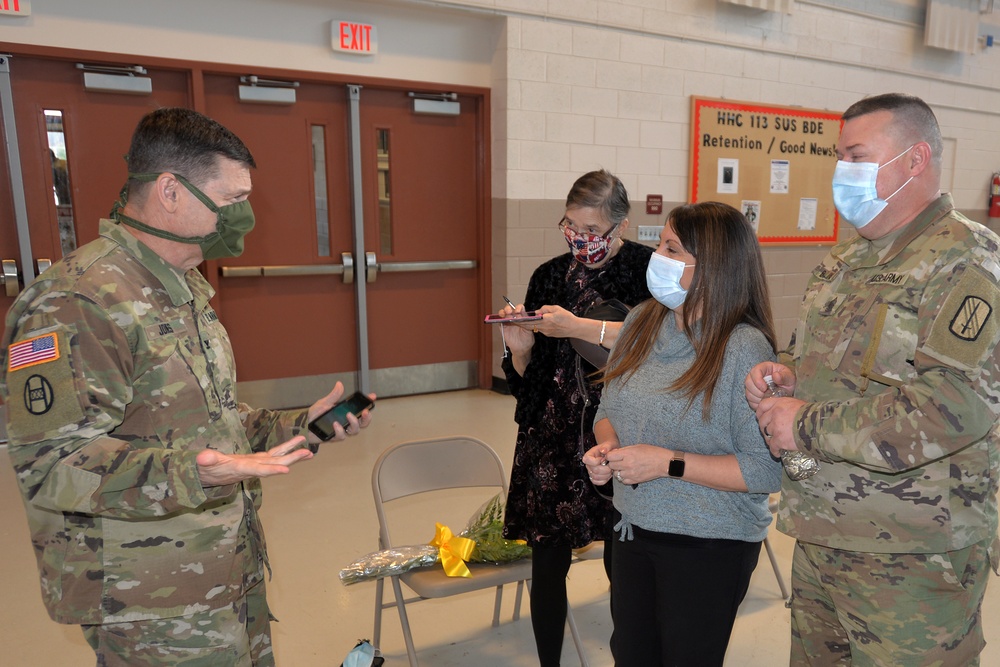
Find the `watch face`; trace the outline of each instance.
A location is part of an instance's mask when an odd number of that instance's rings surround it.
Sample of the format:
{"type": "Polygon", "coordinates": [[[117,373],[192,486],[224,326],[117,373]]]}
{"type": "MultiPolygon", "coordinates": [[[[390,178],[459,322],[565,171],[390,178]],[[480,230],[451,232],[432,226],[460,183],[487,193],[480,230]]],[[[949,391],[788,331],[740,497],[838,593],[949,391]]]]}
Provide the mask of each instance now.
{"type": "Polygon", "coordinates": [[[671,477],[682,477],[685,469],[685,461],[682,459],[673,459],[669,462],[668,471],[668,475],[671,477]]]}

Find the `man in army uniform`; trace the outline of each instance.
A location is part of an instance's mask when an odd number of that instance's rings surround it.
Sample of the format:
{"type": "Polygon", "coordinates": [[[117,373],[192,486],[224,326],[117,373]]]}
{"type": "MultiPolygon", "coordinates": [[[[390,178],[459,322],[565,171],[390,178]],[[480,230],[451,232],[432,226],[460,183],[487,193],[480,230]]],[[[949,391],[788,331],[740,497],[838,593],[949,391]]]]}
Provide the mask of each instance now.
{"type": "Polygon", "coordinates": [[[819,471],[804,480],[784,479],[777,528],[794,538],[791,665],[977,665],[984,645],[981,607],[990,568],[997,569],[997,488],[1000,472],[998,447],[1000,306],[1000,237],[956,212],[950,195],[940,193],[942,140],[934,113],[922,100],[908,95],[888,94],[860,100],[845,112],[833,185],[834,201],[842,217],[857,228],[858,235],[836,245],[810,280],[786,365],[765,363],[754,368],[746,380],[746,394],[774,456],[785,450],[805,452],[819,460],[819,471]],[[787,397],[765,398],[765,375],[771,375],[787,397]]]}
{"type": "MultiPolygon", "coordinates": [[[[238,402],[231,342],[209,302],[214,290],[195,268],[205,259],[239,255],[254,220],[250,203],[252,155],[240,139],[218,123],[193,111],[175,108],[154,110],[137,124],[127,158],[130,176],[111,220],[101,221],[99,238],[65,257],[25,289],[8,314],[0,355],[0,392],[7,406],[10,453],[27,512],[46,607],[55,622],[80,624],[101,665],[273,665],[264,583],[267,555],[258,515],[262,477],[289,472],[289,466],[312,457],[306,423],[333,405],[344,391],[341,385],[308,409],[279,412],[252,409],[238,402]]],[[[337,440],[357,432],[371,420],[367,411],[334,428],[337,440]]]]}

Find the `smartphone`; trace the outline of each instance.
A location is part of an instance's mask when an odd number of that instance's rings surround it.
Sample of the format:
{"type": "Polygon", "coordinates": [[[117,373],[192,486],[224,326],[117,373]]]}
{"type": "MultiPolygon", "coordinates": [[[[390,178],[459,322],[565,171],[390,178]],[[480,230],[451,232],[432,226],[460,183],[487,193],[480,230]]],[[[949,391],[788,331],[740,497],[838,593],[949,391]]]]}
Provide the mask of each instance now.
{"type": "Polygon", "coordinates": [[[543,316],[534,311],[526,311],[526,312],[510,316],[503,316],[496,314],[489,314],[484,318],[484,322],[493,324],[500,323],[509,323],[541,320],[543,316]]]}
{"type": "Polygon", "coordinates": [[[335,436],[333,422],[338,422],[346,429],[348,425],[347,414],[349,413],[359,417],[363,411],[374,407],[374,403],[367,395],[356,391],[353,395],[337,403],[329,410],[322,414],[308,425],[309,430],[323,441],[329,440],[335,436]]]}

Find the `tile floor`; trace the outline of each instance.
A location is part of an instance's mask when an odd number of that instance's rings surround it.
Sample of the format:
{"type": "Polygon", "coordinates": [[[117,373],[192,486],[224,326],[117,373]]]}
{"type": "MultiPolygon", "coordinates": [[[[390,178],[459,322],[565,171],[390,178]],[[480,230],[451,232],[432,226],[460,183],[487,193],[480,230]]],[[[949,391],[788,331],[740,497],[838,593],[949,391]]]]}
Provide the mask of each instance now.
{"type": "MultiPolygon", "coordinates": [[[[269,584],[269,599],[279,622],[274,627],[275,654],[281,667],[337,667],[358,638],[371,636],[375,585],[369,581],[344,587],[337,577],[339,569],[376,547],[377,529],[370,488],[371,468],[381,450],[398,441],[462,433],[483,439],[495,448],[509,471],[514,439],[513,399],[490,391],[470,390],[379,401],[372,425],[363,434],[344,443],[327,445],[314,460],[294,468],[290,475],[266,480],[263,515],[275,577],[269,584]]],[[[0,590],[0,664],[16,667],[93,665],[93,655],[75,626],[60,626],[49,620],[40,601],[35,567],[23,512],[5,447],[0,449],[0,560],[7,576],[0,590]]],[[[486,592],[418,604],[410,611],[412,629],[422,665],[440,667],[527,667],[536,666],[527,600],[520,621],[511,622],[514,595],[512,587],[504,597],[502,625],[491,629],[492,593],[486,592]]],[[[789,621],[770,565],[763,554],[736,624],[726,667],[776,667],[787,663],[789,621]]],[[[607,667],[613,664],[607,644],[611,629],[606,581],[600,560],[573,565],[569,581],[569,593],[591,667],[607,667]]],[[[1000,665],[1000,583],[991,583],[984,612],[989,644],[981,664],[1000,665]]],[[[404,667],[407,663],[396,611],[385,611],[382,645],[388,667],[404,667]]],[[[771,540],[786,578],[789,574],[792,540],[772,530],[771,540]]],[[[567,630],[562,663],[567,666],[581,664],[567,630]]],[[[429,517],[427,526],[415,528],[431,538],[436,517],[429,517]]]]}

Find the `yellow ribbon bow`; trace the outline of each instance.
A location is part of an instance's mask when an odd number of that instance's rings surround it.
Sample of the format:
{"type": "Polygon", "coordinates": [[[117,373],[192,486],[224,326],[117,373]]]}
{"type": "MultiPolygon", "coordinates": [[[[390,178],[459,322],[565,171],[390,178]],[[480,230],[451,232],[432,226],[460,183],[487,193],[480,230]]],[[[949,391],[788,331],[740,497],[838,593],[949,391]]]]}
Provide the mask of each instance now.
{"type": "Polygon", "coordinates": [[[444,570],[447,576],[455,576],[470,577],[471,573],[465,563],[471,557],[476,541],[460,536],[455,536],[447,526],[436,522],[436,535],[430,544],[439,548],[440,559],[444,570]]]}

